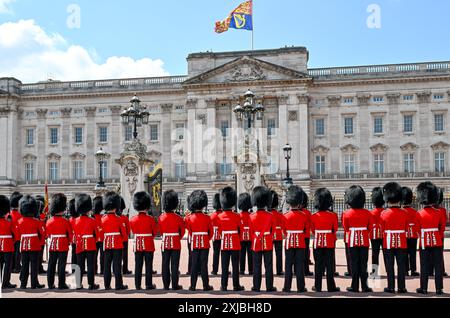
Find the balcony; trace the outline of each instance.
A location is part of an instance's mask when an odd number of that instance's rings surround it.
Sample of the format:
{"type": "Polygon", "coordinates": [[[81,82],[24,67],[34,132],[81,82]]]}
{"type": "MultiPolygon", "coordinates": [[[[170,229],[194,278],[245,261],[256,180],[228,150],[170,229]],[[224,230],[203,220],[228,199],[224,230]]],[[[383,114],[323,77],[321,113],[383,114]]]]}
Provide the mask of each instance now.
{"type": "Polygon", "coordinates": [[[440,173],[432,172],[424,172],[406,173],[403,172],[399,173],[385,173],[381,174],[373,173],[344,174],[330,174],[316,175],[312,175],[312,180],[355,180],[378,179],[385,179],[389,180],[402,179],[429,179],[450,178],[450,172],[444,172],[440,173]]]}
{"type": "MultiPolygon", "coordinates": [[[[45,185],[47,181],[47,185],[90,185],[88,184],[96,185],[98,181],[98,179],[81,179],[77,180],[71,179],[64,179],[53,181],[49,181],[43,180],[45,179],[42,179],[38,180],[27,181],[23,180],[18,180],[17,183],[18,186],[34,186],[45,185]]],[[[120,179],[106,179],[105,182],[107,184],[118,184],[120,183],[120,179]]]]}

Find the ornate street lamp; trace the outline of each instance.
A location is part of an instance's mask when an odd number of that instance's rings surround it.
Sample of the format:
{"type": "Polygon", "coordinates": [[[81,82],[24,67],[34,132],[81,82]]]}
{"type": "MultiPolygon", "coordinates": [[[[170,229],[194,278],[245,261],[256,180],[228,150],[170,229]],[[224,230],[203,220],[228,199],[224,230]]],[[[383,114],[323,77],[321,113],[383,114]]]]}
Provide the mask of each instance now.
{"type": "Polygon", "coordinates": [[[135,95],[130,102],[131,106],[121,114],[122,122],[125,125],[133,125],[133,136],[136,140],[138,136],[138,128],[144,125],[148,125],[149,121],[149,113],[145,107],[141,107],[141,102],[139,98],[135,95]]]}
{"type": "Polygon", "coordinates": [[[286,161],[287,162],[286,177],[283,181],[283,184],[286,189],[289,189],[293,184],[293,180],[290,175],[290,168],[289,163],[292,156],[292,147],[290,144],[286,144],[283,149],[286,161]]]}
{"type": "Polygon", "coordinates": [[[247,122],[248,129],[251,129],[252,125],[255,120],[262,120],[264,115],[265,109],[262,104],[256,104],[255,98],[255,94],[249,89],[244,95],[245,101],[242,107],[239,102],[233,111],[235,114],[238,121],[247,122]]]}
{"type": "Polygon", "coordinates": [[[97,188],[99,189],[107,187],[105,185],[103,173],[103,168],[105,160],[106,160],[107,154],[101,147],[100,150],[98,150],[95,156],[97,160],[99,167],[99,181],[96,187],[97,188]]]}

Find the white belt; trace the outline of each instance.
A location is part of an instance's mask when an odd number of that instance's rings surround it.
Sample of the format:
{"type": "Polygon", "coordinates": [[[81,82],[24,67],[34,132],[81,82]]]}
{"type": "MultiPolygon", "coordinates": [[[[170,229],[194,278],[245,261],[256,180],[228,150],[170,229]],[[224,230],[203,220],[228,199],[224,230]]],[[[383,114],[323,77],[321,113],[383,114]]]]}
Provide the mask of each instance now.
{"type": "Polygon", "coordinates": [[[244,230],[250,230],[250,227],[243,227],[244,230]]]}
{"type": "Polygon", "coordinates": [[[331,234],[334,232],[331,230],[316,230],[315,233],[318,234],[331,234]]]}
{"type": "Polygon", "coordinates": [[[207,232],[194,232],[193,231],[192,236],[200,236],[209,235],[209,233],[207,232]]]}
{"type": "Polygon", "coordinates": [[[390,250],[391,248],[392,239],[392,235],[397,234],[402,234],[407,233],[403,230],[397,230],[389,231],[390,230],[384,232],[387,234],[387,249],[390,250]]]}
{"type": "Polygon", "coordinates": [[[277,230],[282,230],[282,227],[276,227],[277,230]]]}
{"type": "Polygon", "coordinates": [[[290,235],[295,234],[304,234],[304,231],[287,231],[287,234],[292,234],[290,235]]]}
{"type": "Polygon", "coordinates": [[[164,232],[163,237],[176,237],[181,235],[178,233],[165,233],[164,232]]]}
{"type": "MultiPolygon", "coordinates": [[[[270,235],[272,233],[268,232],[264,232],[263,235],[266,236],[270,235]]],[[[255,232],[256,237],[257,236],[261,236],[261,232],[255,232]]]]}
{"type": "Polygon", "coordinates": [[[136,238],[142,238],[149,237],[153,237],[153,235],[151,234],[135,234],[136,238]]]}
{"type": "Polygon", "coordinates": [[[350,228],[351,233],[350,240],[350,247],[354,247],[355,234],[356,232],[360,232],[367,231],[368,229],[363,227],[359,228],[353,227],[355,228],[350,228]]]}
{"type": "Polygon", "coordinates": [[[21,235],[21,238],[29,238],[38,237],[38,234],[25,234],[21,235]]]}
{"type": "Polygon", "coordinates": [[[83,234],[82,239],[86,239],[93,238],[95,237],[92,235],[84,235],[83,234]]]}
{"type": "Polygon", "coordinates": [[[114,236],[118,236],[122,234],[118,232],[114,232],[116,233],[105,233],[104,236],[107,237],[114,236]]]}
{"type": "Polygon", "coordinates": [[[52,239],[67,238],[67,235],[50,235],[50,237],[48,238],[52,239]]]}
{"type": "Polygon", "coordinates": [[[222,237],[225,235],[232,235],[239,234],[239,232],[237,231],[222,231],[222,237]]]}
{"type": "Polygon", "coordinates": [[[11,239],[14,237],[10,235],[3,235],[5,236],[0,236],[0,239],[11,239]]]}
{"type": "Polygon", "coordinates": [[[428,233],[432,233],[439,232],[439,229],[438,228],[435,228],[431,229],[422,229],[421,232],[422,233],[421,237],[422,245],[422,249],[425,249],[425,234],[428,233]]]}
{"type": "Polygon", "coordinates": [[[304,234],[304,231],[297,230],[294,230],[290,231],[286,231],[287,235],[286,240],[286,246],[288,250],[290,247],[290,242],[292,238],[293,235],[300,234],[304,234]]]}

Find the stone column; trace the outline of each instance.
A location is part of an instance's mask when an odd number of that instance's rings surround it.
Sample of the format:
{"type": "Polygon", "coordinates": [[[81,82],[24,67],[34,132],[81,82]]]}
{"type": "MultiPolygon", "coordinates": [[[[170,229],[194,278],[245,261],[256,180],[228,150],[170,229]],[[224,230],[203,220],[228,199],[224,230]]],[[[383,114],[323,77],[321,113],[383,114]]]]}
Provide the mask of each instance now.
{"type": "Polygon", "coordinates": [[[62,117],[61,134],[61,140],[60,144],[61,154],[64,154],[61,159],[61,169],[60,167],[61,175],[61,179],[72,179],[70,158],[71,142],[70,138],[71,132],[71,124],[70,119],[72,108],[62,108],[60,111],[62,117]]]}
{"type": "Polygon", "coordinates": [[[223,140],[221,135],[219,136],[216,134],[211,135],[211,131],[213,131],[217,128],[217,113],[216,115],[217,99],[211,99],[206,101],[207,109],[207,114],[206,129],[210,132],[207,137],[210,139],[203,142],[208,143],[208,148],[204,148],[204,151],[210,154],[206,156],[208,157],[212,156],[212,159],[206,159],[210,162],[205,163],[206,167],[206,173],[211,176],[216,175],[216,166],[217,162],[222,161],[222,158],[217,157],[219,153],[223,153],[223,140]],[[220,149],[217,147],[222,147],[220,149]]]}
{"type": "MultiPolygon", "coordinates": [[[[111,156],[115,157],[119,156],[122,148],[123,142],[122,136],[121,132],[123,131],[121,126],[122,126],[121,116],[122,108],[123,107],[115,105],[117,106],[111,106],[110,108],[112,120],[111,119],[110,134],[111,139],[109,143],[110,147],[111,156]]],[[[119,172],[116,169],[112,169],[111,174],[111,178],[116,178],[120,176],[119,172]]]]}
{"type": "Polygon", "coordinates": [[[17,158],[17,106],[11,104],[0,108],[0,148],[2,155],[2,159],[0,162],[0,177],[6,180],[1,180],[1,185],[11,185],[17,178],[17,167],[18,169],[17,158]]]}
{"type": "Polygon", "coordinates": [[[169,176],[172,175],[173,168],[174,164],[172,161],[172,120],[173,104],[163,104],[161,106],[162,114],[161,125],[160,127],[162,136],[161,140],[162,152],[162,162],[165,172],[165,176],[169,176]]]}
{"type": "Polygon", "coordinates": [[[298,114],[298,119],[300,123],[299,143],[300,147],[297,151],[299,154],[299,170],[301,179],[310,179],[310,158],[309,127],[309,111],[308,107],[309,101],[309,96],[305,94],[298,96],[299,105],[298,114]]]}
{"type": "Polygon", "coordinates": [[[39,179],[46,180],[48,176],[47,169],[47,147],[48,143],[47,136],[48,135],[47,131],[46,116],[48,112],[48,109],[37,109],[36,111],[38,120],[37,133],[36,131],[37,137],[37,149],[39,149],[40,154],[38,155],[37,162],[37,175],[39,179]]]}
{"type": "Polygon", "coordinates": [[[196,118],[196,110],[198,103],[198,99],[191,99],[187,101],[186,107],[188,115],[187,130],[188,134],[186,140],[186,149],[185,147],[187,158],[186,166],[187,170],[187,177],[189,181],[194,181],[197,179],[196,174],[196,167],[195,140],[196,118]]]}
{"type": "MultiPolygon", "coordinates": [[[[279,144],[284,146],[287,143],[289,143],[288,128],[288,110],[289,96],[283,95],[278,97],[279,121],[279,144]]],[[[284,159],[283,147],[280,147],[279,151],[280,163],[280,171],[286,171],[287,169],[286,161],[284,159]]]]}
{"type": "Polygon", "coordinates": [[[93,149],[92,153],[87,153],[86,160],[86,178],[96,179],[98,163],[95,157],[95,153],[97,152],[95,140],[96,140],[96,132],[97,134],[95,121],[96,111],[96,107],[85,107],[86,123],[86,149],[93,149]]]}

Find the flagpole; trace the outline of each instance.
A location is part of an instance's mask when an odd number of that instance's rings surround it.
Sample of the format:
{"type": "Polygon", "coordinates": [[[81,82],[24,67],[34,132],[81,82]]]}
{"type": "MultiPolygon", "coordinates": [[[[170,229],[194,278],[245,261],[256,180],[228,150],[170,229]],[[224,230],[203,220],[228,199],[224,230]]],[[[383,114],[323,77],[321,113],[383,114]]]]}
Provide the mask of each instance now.
{"type": "Polygon", "coordinates": [[[252,25],[251,42],[251,50],[254,51],[254,5],[253,0],[251,0],[252,8],[252,25]]]}

